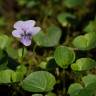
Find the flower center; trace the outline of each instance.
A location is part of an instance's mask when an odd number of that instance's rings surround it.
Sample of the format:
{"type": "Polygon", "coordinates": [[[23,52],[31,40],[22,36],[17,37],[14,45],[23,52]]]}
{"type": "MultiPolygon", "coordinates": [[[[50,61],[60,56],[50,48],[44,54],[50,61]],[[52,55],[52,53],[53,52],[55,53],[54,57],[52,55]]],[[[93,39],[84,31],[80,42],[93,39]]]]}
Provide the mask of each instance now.
{"type": "Polygon", "coordinates": [[[26,33],[25,30],[23,34],[21,34],[21,38],[28,39],[32,40],[31,39],[31,34],[30,33],[26,33]]]}

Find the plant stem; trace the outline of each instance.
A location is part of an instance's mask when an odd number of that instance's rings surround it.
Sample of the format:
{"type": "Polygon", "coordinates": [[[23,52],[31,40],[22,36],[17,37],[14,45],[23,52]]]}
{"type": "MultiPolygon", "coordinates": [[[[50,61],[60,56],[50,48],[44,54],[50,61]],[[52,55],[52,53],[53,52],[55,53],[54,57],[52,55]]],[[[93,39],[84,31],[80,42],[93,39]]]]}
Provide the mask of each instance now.
{"type": "Polygon", "coordinates": [[[22,53],[22,57],[23,59],[24,52],[24,48],[23,46],[22,53]]]}
{"type": "MultiPolygon", "coordinates": [[[[33,50],[32,54],[33,52],[32,56],[33,54],[32,58],[35,59],[35,55],[36,53],[35,52],[37,45],[34,45],[33,50]]],[[[32,69],[32,64],[29,63],[28,71],[28,75],[31,71],[32,69]]],[[[33,61],[35,60],[33,60],[32,63],[35,63],[33,61]]]]}

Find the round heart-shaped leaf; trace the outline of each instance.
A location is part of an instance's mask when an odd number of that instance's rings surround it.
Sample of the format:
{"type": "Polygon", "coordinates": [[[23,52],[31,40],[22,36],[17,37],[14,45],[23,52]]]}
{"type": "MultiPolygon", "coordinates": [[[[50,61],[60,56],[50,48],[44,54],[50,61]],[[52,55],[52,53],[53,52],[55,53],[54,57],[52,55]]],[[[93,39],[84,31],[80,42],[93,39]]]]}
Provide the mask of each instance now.
{"type": "Polygon", "coordinates": [[[37,45],[47,47],[51,47],[56,46],[59,42],[59,40],[61,36],[61,32],[60,28],[59,28],[55,26],[53,26],[49,27],[46,31],[46,33],[42,32],[40,32],[36,35],[33,37],[33,38],[37,45]]]}
{"type": "Polygon", "coordinates": [[[96,32],[91,32],[87,34],[85,34],[85,37],[87,41],[88,45],[88,49],[91,49],[96,47],[96,32]]]}
{"type": "Polygon", "coordinates": [[[81,49],[82,50],[86,50],[87,48],[87,41],[85,37],[83,36],[80,36],[76,37],[73,41],[73,45],[77,48],[81,49]]]}
{"type": "Polygon", "coordinates": [[[85,36],[82,35],[75,38],[72,43],[73,43],[73,45],[77,48],[81,50],[89,50],[96,47],[96,33],[95,32],[91,32],[84,35],[85,36]]]}
{"type": "Polygon", "coordinates": [[[83,77],[82,80],[84,83],[86,87],[90,84],[95,83],[96,83],[96,75],[91,74],[87,74],[89,75],[83,77]]]}
{"type": "Polygon", "coordinates": [[[80,85],[82,84],[76,83],[71,84],[68,90],[68,92],[70,95],[71,96],[94,96],[96,89],[96,76],[92,74],[88,74],[88,75],[83,77],[82,80],[84,83],[83,82],[84,86],[80,85]]]}
{"type": "Polygon", "coordinates": [[[96,67],[96,61],[90,58],[81,58],[77,60],[76,63],[72,64],[71,67],[74,71],[82,71],[92,69],[95,65],[96,67]]]}
{"type": "Polygon", "coordinates": [[[29,75],[23,80],[22,84],[22,88],[25,90],[32,92],[47,92],[52,90],[56,82],[55,78],[51,73],[44,71],[36,71],[38,72],[34,72],[29,75]]]}
{"type": "Polygon", "coordinates": [[[54,53],[54,57],[56,62],[61,68],[65,68],[68,67],[69,64],[72,64],[75,59],[75,55],[74,51],[69,48],[69,47],[64,46],[61,46],[57,47],[54,53]]]}
{"type": "Polygon", "coordinates": [[[87,74],[89,75],[83,77],[82,80],[84,82],[85,86],[83,90],[81,90],[79,95],[82,96],[96,96],[93,94],[96,94],[96,75],[91,74],[87,74]]]}
{"type": "Polygon", "coordinates": [[[71,84],[68,90],[68,92],[70,95],[71,96],[80,96],[78,95],[81,89],[83,89],[83,87],[78,83],[73,83],[75,84],[71,84]]]}
{"type": "Polygon", "coordinates": [[[69,13],[63,13],[65,12],[61,13],[57,16],[58,21],[63,25],[61,26],[66,26],[71,23],[70,22],[68,19],[75,19],[75,16],[69,13]]]}

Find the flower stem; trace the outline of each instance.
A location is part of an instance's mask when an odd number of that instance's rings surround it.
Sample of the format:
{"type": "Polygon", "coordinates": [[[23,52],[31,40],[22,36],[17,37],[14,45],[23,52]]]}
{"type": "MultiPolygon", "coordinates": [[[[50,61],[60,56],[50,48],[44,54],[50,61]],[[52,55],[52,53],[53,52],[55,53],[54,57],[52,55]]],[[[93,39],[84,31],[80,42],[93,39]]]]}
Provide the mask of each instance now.
{"type": "Polygon", "coordinates": [[[23,63],[24,53],[25,47],[23,45],[22,51],[22,55],[20,61],[22,63],[23,63]]]}
{"type": "Polygon", "coordinates": [[[22,53],[22,58],[23,60],[24,52],[24,48],[23,46],[22,53]]]}

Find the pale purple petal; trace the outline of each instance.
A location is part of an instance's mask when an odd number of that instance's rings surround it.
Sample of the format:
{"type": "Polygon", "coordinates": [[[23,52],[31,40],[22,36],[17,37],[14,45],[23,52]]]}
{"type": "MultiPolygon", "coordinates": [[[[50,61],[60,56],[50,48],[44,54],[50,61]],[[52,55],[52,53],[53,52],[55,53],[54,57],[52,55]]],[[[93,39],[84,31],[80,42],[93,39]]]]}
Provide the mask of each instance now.
{"type": "Polygon", "coordinates": [[[22,26],[22,28],[25,32],[26,31],[27,34],[27,30],[31,29],[35,24],[36,22],[33,20],[27,20],[26,22],[25,20],[22,26]]]}
{"type": "Polygon", "coordinates": [[[23,26],[24,22],[25,21],[18,21],[14,24],[14,28],[18,29],[22,29],[22,28],[24,25],[23,26]]]}
{"type": "Polygon", "coordinates": [[[27,37],[22,37],[24,38],[20,38],[22,39],[20,40],[22,44],[24,44],[26,46],[30,46],[31,44],[31,39],[30,39],[27,37]]]}
{"type": "Polygon", "coordinates": [[[31,27],[28,31],[27,29],[27,34],[28,32],[32,35],[35,35],[42,29],[39,27],[31,27]]]}
{"type": "Polygon", "coordinates": [[[23,34],[25,33],[21,30],[13,30],[12,33],[13,36],[16,37],[21,38],[21,34],[23,34]]]}
{"type": "Polygon", "coordinates": [[[36,22],[33,20],[28,20],[23,22],[25,23],[25,24],[31,27],[35,26],[36,22]]]}

